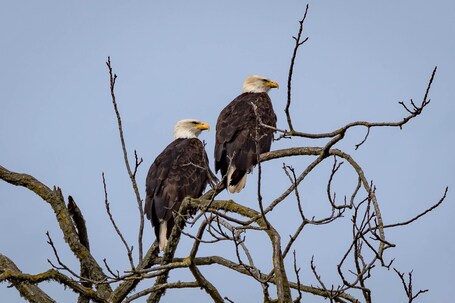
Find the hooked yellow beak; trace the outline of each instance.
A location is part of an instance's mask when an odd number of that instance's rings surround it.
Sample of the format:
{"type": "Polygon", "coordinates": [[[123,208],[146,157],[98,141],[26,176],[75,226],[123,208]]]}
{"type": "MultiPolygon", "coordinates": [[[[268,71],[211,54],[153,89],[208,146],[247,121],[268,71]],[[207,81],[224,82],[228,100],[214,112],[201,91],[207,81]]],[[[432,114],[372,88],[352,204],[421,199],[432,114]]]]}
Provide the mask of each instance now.
{"type": "Polygon", "coordinates": [[[277,82],[271,81],[267,81],[266,84],[267,87],[274,88],[279,88],[279,84],[277,82]]]}
{"type": "Polygon", "coordinates": [[[202,122],[198,124],[195,127],[200,130],[210,130],[210,125],[208,123],[202,122]]]}

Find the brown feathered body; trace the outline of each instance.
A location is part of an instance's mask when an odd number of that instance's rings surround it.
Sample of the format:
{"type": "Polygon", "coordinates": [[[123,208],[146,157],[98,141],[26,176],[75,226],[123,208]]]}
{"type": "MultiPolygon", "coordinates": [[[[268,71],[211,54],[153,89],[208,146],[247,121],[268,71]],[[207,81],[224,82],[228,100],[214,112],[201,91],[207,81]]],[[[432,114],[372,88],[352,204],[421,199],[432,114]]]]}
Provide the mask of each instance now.
{"type": "Polygon", "coordinates": [[[245,92],[240,95],[224,108],[217,121],[216,130],[215,157],[215,172],[221,171],[222,176],[226,186],[230,192],[238,192],[242,190],[246,182],[246,176],[257,163],[258,154],[270,151],[274,130],[260,125],[262,123],[275,128],[277,119],[270,98],[266,92],[245,92]]]}
{"type": "Polygon", "coordinates": [[[151,220],[161,250],[164,250],[174,225],[174,216],[179,210],[182,200],[188,196],[193,198],[197,198],[201,196],[209,181],[209,175],[208,158],[202,142],[196,138],[177,138],[165,148],[155,160],[149,169],[146,181],[146,195],[144,211],[147,218],[151,220]]]}

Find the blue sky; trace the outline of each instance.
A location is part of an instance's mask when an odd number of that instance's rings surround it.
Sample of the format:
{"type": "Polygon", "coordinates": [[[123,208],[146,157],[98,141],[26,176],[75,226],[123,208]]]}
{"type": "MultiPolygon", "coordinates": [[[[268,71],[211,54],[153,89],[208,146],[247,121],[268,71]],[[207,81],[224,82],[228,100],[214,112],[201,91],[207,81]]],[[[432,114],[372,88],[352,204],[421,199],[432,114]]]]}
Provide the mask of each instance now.
{"type": "MultiPolygon", "coordinates": [[[[250,74],[264,74],[282,85],[271,92],[280,128],[286,128],[284,112],[287,76],[293,42],[306,2],[298,1],[211,1],[135,1],[80,1],[71,3],[39,1],[3,1],[0,5],[1,42],[0,73],[0,165],[11,170],[31,174],[49,186],[60,186],[65,196],[72,194],[84,213],[90,233],[92,252],[99,261],[106,257],[116,269],[128,268],[126,255],[105,214],[101,172],[106,174],[112,211],[128,240],[134,245],[138,226],[135,200],[124,166],[115,118],[110,99],[105,61],[109,55],[118,78],[116,91],[130,156],[135,149],[145,161],[138,173],[138,183],[143,194],[146,173],[153,160],[172,139],[172,129],[176,121],[185,118],[199,118],[214,126],[221,109],[240,93],[243,79],[250,74]]],[[[455,209],[452,191],[455,187],[453,150],[455,79],[455,4],[451,1],[408,1],[381,2],[349,1],[309,1],[310,9],[304,32],[310,38],[298,56],[293,85],[293,117],[296,130],[315,133],[331,131],[355,120],[398,121],[406,114],[397,101],[421,100],[434,65],[439,67],[431,93],[431,104],[421,116],[407,124],[403,129],[373,129],[367,142],[356,152],[353,146],[364,138],[365,129],[352,130],[338,147],[351,154],[364,168],[367,178],[374,181],[385,221],[391,223],[412,217],[438,200],[446,186],[450,187],[446,204],[412,225],[387,233],[388,239],[398,245],[388,255],[402,271],[414,270],[414,287],[431,289],[418,302],[448,302],[453,280],[455,246],[451,234],[455,209]]],[[[25,190],[1,182],[0,187],[0,252],[12,258],[23,271],[37,273],[48,269],[47,259],[53,257],[44,233],[49,230],[66,262],[76,268],[77,263],[66,247],[51,210],[42,200],[25,190]]],[[[316,284],[309,270],[309,260],[314,253],[316,263],[329,284],[337,282],[335,266],[349,240],[349,232],[336,225],[332,228],[307,228],[297,246],[305,284],[316,284]]],[[[315,172],[302,189],[308,213],[321,214],[326,210],[325,185],[329,163],[315,172]]],[[[379,291],[374,298],[380,302],[406,300],[394,272],[378,271],[369,286],[379,291]]],[[[223,294],[238,302],[254,301],[259,288],[246,293],[236,289],[244,280],[208,270],[207,274],[219,283],[232,281],[223,294]]],[[[264,196],[269,202],[289,184],[280,169],[283,161],[264,165],[264,174],[270,173],[264,196]]],[[[245,191],[236,196],[220,195],[255,208],[256,184],[252,175],[245,191]]],[[[287,205],[281,207],[274,222],[285,234],[294,228],[290,220],[296,209],[287,205]]],[[[175,302],[191,293],[200,303],[208,298],[200,290],[179,293],[169,292],[162,302],[175,302]]],[[[315,146],[324,143],[305,139],[275,142],[272,149],[296,146],[315,146]]],[[[47,283],[43,285],[58,302],[75,297],[72,293],[47,283]]],[[[23,302],[4,282],[0,287],[0,298],[10,302],[23,302]]],[[[346,177],[338,180],[339,195],[350,194],[353,180],[346,177]]],[[[214,131],[201,134],[212,162],[214,131]]],[[[290,159],[287,163],[303,169],[310,159],[290,159]]],[[[147,223],[144,245],[152,244],[154,235],[147,223]]],[[[179,252],[183,257],[191,244],[183,240],[179,252]]],[[[258,256],[258,262],[268,269],[269,259],[258,256]]],[[[353,175],[345,165],[346,176],[353,175]]],[[[207,246],[206,253],[217,253],[207,246]]]]}

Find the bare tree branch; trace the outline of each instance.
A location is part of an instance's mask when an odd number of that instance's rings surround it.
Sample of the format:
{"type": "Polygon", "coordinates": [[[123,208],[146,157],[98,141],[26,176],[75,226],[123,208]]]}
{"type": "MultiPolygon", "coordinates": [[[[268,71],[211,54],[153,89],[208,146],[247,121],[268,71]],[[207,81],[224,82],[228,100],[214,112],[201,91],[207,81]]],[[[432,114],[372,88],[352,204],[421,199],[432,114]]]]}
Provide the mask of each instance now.
{"type": "Polygon", "coordinates": [[[54,244],[50,235],[49,232],[46,232],[46,235],[48,239],[47,243],[50,245],[53,251],[55,258],[56,256],[57,261],[60,266],[58,266],[54,265],[48,258],[48,262],[54,269],[59,270],[64,270],[68,272],[73,276],[78,278],[81,279],[81,276],[79,275],[68,267],[67,265],[62,262],[58,253],[57,249],[54,244]]]}
{"type": "Polygon", "coordinates": [[[2,254],[0,254],[0,283],[4,281],[8,281],[18,290],[22,297],[30,302],[35,303],[53,303],[57,302],[50,297],[37,286],[29,281],[25,279],[17,279],[14,277],[19,277],[23,275],[23,274],[19,269],[9,258],[2,254]]]}
{"type": "MultiPolygon", "coordinates": [[[[52,281],[69,288],[78,295],[78,303],[98,302],[107,303],[131,302],[147,296],[147,302],[160,302],[166,290],[184,288],[201,288],[208,294],[213,302],[234,302],[226,296],[221,296],[221,288],[216,287],[202,272],[203,266],[216,266],[254,279],[262,289],[264,303],[279,302],[301,302],[304,293],[316,295],[338,303],[372,301],[372,291],[369,287],[369,280],[377,268],[390,269],[392,262],[385,259],[384,252],[396,245],[386,239],[385,230],[410,224],[440,206],[447,197],[448,187],[439,201],[426,210],[406,221],[384,225],[379,202],[373,182],[367,178],[362,167],[347,153],[335,147],[351,128],[366,127],[366,135],[355,147],[357,151],[367,140],[375,127],[402,127],[423,112],[430,102],[429,93],[438,67],[434,68],[421,101],[399,102],[405,112],[402,120],[387,122],[354,121],[328,133],[312,134],[296,131],[291,119],[292,83],[298,50],[309,39],[303,37],[304,24],[309,8],[307,4],[303,17],[299,22],[298,34],[293,37],[295,43],[288,73],[286,115],[289,131],[265,125],[258,117],[255,130],[264,127],[281,133],[279,138],[301,137],[311,139],[326,139],[323,145],[315,147],[292,147],[259,155],[258,147],[257,210],[244,206],[245,201],[215,200],[224,187],[209,170],[212,188],[199,199],[185,198],[178,212],[174,212],[175,224],[162,257],[158,257],[158,246],[156,240],[143,257],[142,241],[144,224],[144,211],[136,180],[138,170],[143,161],[134,149],[134,167],[130,166],[115,90],[117,75],[113,73],[110,57],[107,58],[111,99],[116,116],[124,161],[135,195],[140,217],[138,236],[139,257],[138,264],[134,264],[132,251],[116,224],[110,211],[106,182],[102,174],[107,214],[118,235],[126,248],[130,267],[127,271],[113,270],[104,258],[107,276],[91,254],[86,225],[82,213],[70,195],[66,206],[61,190],[56,187],[52,190],[30,175],[11,172],[0,165],[0,178],[11,184],[24,187],[37,194],[52,207],[67,244],[80,263],[80,274],[65,265],[59,255],[56,247],[48,233],[48,241],[58,262],[50,270],[36,274],[22,273],[11,260],[0,254],[0,282],[9,282],[23,297],[31,302],[50,303],[55,301],[44,293],[37,285],[43,281],[52,281]],[[333,222],[351,214],[351,232],[344,252],[337,267],[339,286],[329,285],[317,271],[312,257],[310,266],[319,286],[304,285],[301,281],[295,249],[293,255],[293,266],[285,267],[285,259],[307,225],[317,226],[333,222]],[[302,205],[302,182],[319,166],[332,155],[334,160],[326,188],[329,213],[319,217],[307,218],[302,205]],[[287,188],[275,199],[263,196],[262,167],[263,162],[295,156],[315,157],[301,172],[283,163],[283,169],[290,182],[287,188]],[[281,233],[273,226],[272,213],[278,213],[289,195],[295,201],[300,217],[286,244],[282,246],[281,233]],[[268,248],[272,255],[269,266],[273,269],[267,274],[258,266],[251,243],[251,235],[264,234],[269,238],[268,248]],[[343,162],[355,171],[351,196],[345,195],[342,202],[334,189],[334,183],[343,172],[340,168],[343,162]],[[201,244],[208,245],[218,242],[228,243],[236,249],[229,257],[224,258],[221,253],[215,256],[202,256],[201,244]],[[186,258],[176,258],[175,253],[182,234],[192,241],[192,247],[186,258]],[[187,282],[173,281],[172,273],[179,269],[192,273],[195,281],[187,282]],[[143,281],[149,281],[152,286],[135,293],[134,289],[143,281]],[[182,231],[188,222],[197,229],[197,233],[182,231]],[[288,279],[289,269],[294,271],[296,282],[288,279]],[[197,211],[201,213],[193,218],[187,215],[197,211]],[[271,289],[276,290],[276,298],[271,298],[271,289]]],[[[406,281],[404,274],[394,268],[401,281],[409,302],[414,302],[416,298],[428,290],[413,291],[411,270],[406,281]]],[[[260,140],[256,131],[256,143],[260,140]]]]}
{"type": "Polygon", "coordinates": [[[397,275],[399,276],[403,286],[405,292],[408,299],[408,303],[412,303],[418,296],[426,292],[428,292],[428,289],[423,290],[419,290],[415,295],[413,291],[412,276],[413,272],[412,271],[408,273],[408,280],[407,284],[404,277],[404,273],[399,272],[396,268],[393,268],[397,275]]]}
{"type": "Polygon", "coordinates": [[[303,18],[299,22],[300,25],[297,37],[292,37],[295,41],[295,45],[291,59],[291,62],[288,75],[287,92],[287,101],[285,111],[289,128],[289,134],[294,134],[294,128],[292,124],[291,115],[290,117],[291,94],[292,89],[291,87],[292,81],[295,62],[297,55],[298,50],[300,46],[304,44],[308,39],[308,37],[302,40],[302,35],[304,23],[307,16],[308,8],[309,10],[309,6],[307,3],[305,10],[303,18]]]}
{"type": "MultiPolygon", "coordinates": [[[[137,286],[140,281],[139,279],[133,279],[131,280],[126,280],[121,283],[115,290],[110,297],[109,301],[113,303],[117,303],[122,302],[123,299],[137,286]]],[[[137,272],[144,269],[150,268],[152,265],[157,263],[156,259],[157,259],[159,251],[158,244],[156,240],[155,243],[151,246],[146,254],[135,270],[137,272]]]]}
{"type": "MultiPolygon", "coordinates": [[[[250,276],[250,273],[241,265],[226,259],[219,256],[209,256],[205,257],[199,257],[194,259],[194,263],[199,266],[207,266],[216,264],[228,269],[233,270],[241,274],[245,275],[250,276]]],[[[303,292],[323,297],[327,297],[330,296],[330,293],[323,289],[311,286],[308,286],[289,281],[289,286],[293,289],[297,290],[299,289],[303,292]]],[[[341,293],[338,297],[346,300],[350,302],[358,302],[355,298],[350,295],[346,293],[341,293]]],[[[269,276],[259,272],[261,280],[267,280],[269,276]]],[[[275,280],[271,279],[273,280],[269,280],[271,284],[276,284],[275,280]]],[[[334,300],[338,303],[340,301],[334,300]]],[[[177,261],[181,259],[176,259],[177,261]]]]}
{"type": "Polygon", "coordinates": [[[130,263],[131,269],[135,268],[132,256],[132,246],[130,249],[130,247],[123,236],[114,219],[110,211],[110,207],[108,199],[107,188],[105,179],[104,172],[102,174],[102,178],[105,197],[105,206],[110,220],[117,234],[121,240],[125,247],[127,251],[127,255],[130,263]]]}
{"type": "Polygon", "coordinates": [[[294,270],[296,277],[298,287],[297,289],[298,293],[298,297],[293,301],[295,302],[300,302],[302,297],[302,292],[300,288],[300,275],[299,277],[300,268],[297,268],[296,252],[294,249],[293,254],[293,258],[294,270]]]}
{"type": "Polygon", "coordinates": [[[137,169],[142,162],[142,157],[140,161],[138,161],[137,154],[135,150],[135,164],[134,173],[132,172],[131,167],[129,163],[125,140],[124,138],[121,118],[118,110],[115,93],[115,86],[117,75],[113,73],[113,70],[111,65],[110,56],[106,63],[109,72],[110,80],[110,89],[111,97],[117,119],[118,126],[122,149],[125,163],[128,174],[129,175],[136,198],[140,217],[139,220],[140,223],[138,237],[139,257],[139,261],[141,261],[143,257],[143,246],[142,241],[144,225],[144,212],[142,204],[142,200],[140,195],[135,177],[136,175],[137,169]]]}
{"type": "MultiPolygon", "coordinates": [[[[73,196],[68,196],[68,202],[67,206],[70,214],[76,227],[80,242],[90,251],[89,241],[88,234],[84,218],[81,211],[72,197],[73,196]]],[[[89,279],[90,275],[90,268],[85,262],[81,262],[80,269],[80,275],[82,278],[89,279]]],[[[78,303],[88,303],[90,298],[83,296],[85,295],[80,295],[78,299],[78,303]]],[[[87,281],[82,281],[82,285],[85,287],[90,288],[92,287],[92,283],[87,281]]]]}
{"type": "Polygon", "coordinates": [[[383,228],[392,228],[394,227],[407,225],[414,222],[424,216],[438,207],[445,201],[448,191],[448,187],[446,187],[444,191],[443,195],[438,202],[431,206],[431,207],[420,213],[414,217],[406,221],[393,224],[384,225],[383,228]]]}
{"type": "MultiPolygon", "coordinates": [[[[101,268],[85,246],[80,243],[78,234],[72,222],[71,216],[66,206],[60,189],[56,187],[52,190],[42,183],[30,175],[17,173],[8,170],[2,166],[0,166],[0,179],[1,179],[13,185],[20,186],[27,188],[35,193],[39,196],[51,206],[56,216],[59,226],[63,233],[66,242],[76,257],[82,262],[86,263],[91,269],[91,279],[98,281],[104,281],[106,277],[101,268]]],[[[112,291],[109,285],[100,284],[96,286],[102,298],[108,297],[112,291]]]]}
{"type": "Polygon", "coordinates": [[[155,285],[151,288],[146,289],[135,294],[129,297],[122,302],[127,303],[128,303],[133,301],[139,298],[147,295],[151,293],[155,292],[159,290],[171,289],[182,288],[195,288],[200,287],[199,283],[196,281],[194,282],[185,282],[167,283],[163,284],[155,285]]]}
{"type": "Polygon", "coordinates": [[[72,197],[73,196],[68,196],[68,202],[67,206],[70,214],[72,218],[78,233],[81,244],[85,246],[89,251],[90,249],[88,235],[88,234],[84,218],[81,211],[72,197]]]}
{"type": "Polygon", "coordinates": [[[192,273],[196,280],[199,284],[212,298],[216,303],[223,303],[224,301],[222,297],[214,285],[208,281],[194,264],[191,264],[190,267],[189,267],[192,273]]]}
{"type": "MultiPolygon", "coordinates": [[[[423,98],[420,105],[416,106],[412,100],[409,102],[413,105],[413,109],[409,109],[404,103],[405,102],[400,101],[399,104],[402,105],[409,114],[400,121],[392,122],[376,122],[358,121],[352,122],[334,131],[326,133],[314,134],[301,132],[293,130],[292,133],[284,131],[283,135],[290,136],[294,136],[308,138],[312,139],[333,138],[339,136],[343,137],[348,130],[352,128],[360,126],[367,127],[368,129],[372,128],[381,127],[399,127],[400,129],[407,123],[414,118],[421,114],[425,107],[430,103],[430,99],[428,97],[430,89],[437,71],[437,65],[433,70],[430,78],[423,98]]],[[[360,143],[356,145],[357,148],[365,142],[366,138],[360,143]]],[[[369,129],[367,135],[367,137],[369,133],[369,129]]]]}
{"type": "Polygon", "coordinates": [[[76,281],[54,269],[49,269],[48,271],[35,275],[25,274],[19,271],[12,261],[3,255],[0,255],[0,282],[6,280],[11,281],[16,288],[31,302],[55,302],[38,288],[37,286],[30,284],[36,284],[45,281],[55,281],[68,287],[77,293],[81,294],[97,302],[107,302],[99,296],[98,296],[96,292],[89,288],[84,287],[76,281]]]}

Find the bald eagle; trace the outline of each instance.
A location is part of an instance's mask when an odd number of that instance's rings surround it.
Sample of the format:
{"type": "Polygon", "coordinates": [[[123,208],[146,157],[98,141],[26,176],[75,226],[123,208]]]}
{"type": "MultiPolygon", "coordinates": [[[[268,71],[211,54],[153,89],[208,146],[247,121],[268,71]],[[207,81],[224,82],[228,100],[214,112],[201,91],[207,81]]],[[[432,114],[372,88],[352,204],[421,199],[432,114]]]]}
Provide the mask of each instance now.
{"type": "Polygon", "coordinates": [[[218,118],[216,126],[215,161],[215,171],[220,170],[226,187],[232,193],[238,193],[243,189],[246,183],[246,176],[257,163],[258,151],[259,154],[270,151],[271,143],[273,139],[273,129],[260,126],[258,122],[274,127],[276,127],[276,116],[270,99],[267,93],[272,88],[278,88],[279,86],[276,82],[260,76],[254,75],[246,78],[243,84],[243,93],[237,97],[223,109],[218,118]]]}
{"type": "Polygon", "coordinates": [[[209,181],[209,174],[208,159],[203,144],[197,137],[204,130],[209,130],[209,124],[193,119],[185,119],[176,123],[174,130],[174,141],[167,146],[155,160],[149,169],[146,181],[146,193],[145,206],[144,210],[147,217],[152,222],[161,252],[165,249],[174,224],[174,215],[178,211],[182,201],[187,196],[194,198],[200,197],[209,181]]]}

